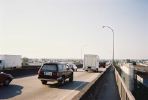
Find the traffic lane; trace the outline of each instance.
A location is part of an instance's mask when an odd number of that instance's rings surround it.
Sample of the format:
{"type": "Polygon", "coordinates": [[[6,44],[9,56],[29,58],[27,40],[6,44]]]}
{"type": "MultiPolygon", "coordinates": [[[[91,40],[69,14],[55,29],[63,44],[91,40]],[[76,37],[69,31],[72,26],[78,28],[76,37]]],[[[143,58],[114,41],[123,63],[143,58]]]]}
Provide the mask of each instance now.
{"type": "Polygon", "coordinates": [[[77,92],[75,91],[79,91],[78,89],[82,86],[87,84],[83,84],[86,83],[88,81],[86,79],[86,82],[85,81],[84,77],[81,76],[85,76],[85,78],[88,79],[86,77],[88,77],[92,76],[87,73],[81,73],[77,74],[74,74],[77,76],[74,82],[72,83],[68,83],[63,86],[59,88],[47,86],[42,85],[39,80],[40,86],[39,85],[40,89],[38,88],[39,89],[35,88],[31,88],[33,89],[37,89],[33,91],[30,91],[30,94],[29,91],[26,91],[26,93],[22,92],[25,94],[19,97],[13,99],[23,99],[25,100],[27,98],[29,100],[45,99],[49,99],[50,98],[52,100],[62,100],[62,99],[64,100],[65,97],[72,97],[73,95],[73,93],[77,92]],[[84,80],[83,82],[81,81],[84,80]]]}
{"type": "Polygon", "coordinates": [[[80,71],[82,72],[74,72],[74,82],[70,83],[68,82],[66,82],[66,84],[58,88],[53,86],[46,85],[42,85],[40,81],[40,80],[37,79],[37,75],[28,77],[15,79],[13,80],[11,85],[7,87],[0,89],[0,99],[4,99],[19,100],[32,100],[47,99],[49,100],[49,98],[53,100],[60,100],[74,96],[73,94],[77,94],[82,88],[92,80],[100,74],[98,73],[90,73],[84,72],[80,71]]]}
{"type": "Polygon", "coordinates": [[[63,86],[59,88],[53,87],[51,87],[47,85],[46,86],[42,85],[39,81],[40,85],[40,89],[38,89],[30,92],[32,93],[28,94],[27,95],[27,91],[25,94],[26,95],[24,95],[19,98],[14,98],[16,99],[20,99],[24,100],[23,99],[25,100],[27,96],[27,98],[28,100],[32,100],[45,99],[49,99],[50,97],[50,100],[65,100],[65,98],[69,98],[74,96],[73,94],[77,93],[79,92],[79,88],[83,87],[83,86],[87,84],[85,83],[89,80],[85,80],[87,79],[87,77],[91,77],[93,76],[87,73],[81,73],[80,77],[79,75],[78,75],[73,83],[68,83],[63,86]],[[83,76],[84,76],[86,77],[82,77],[83,76]]]}
{"type": "MultiPolygon", "coordinates": [[[[28,77],[22,80],[17,79],[17,82],[14,83],[21,84],[23,87],[24,85],[23,94],[20,96],[16,97],[16,99],[25,99],[23,98],[27,99],[26,98],[30,99],[34,98],[33,99],[48,97],[46,96],[50,95],[50,98],[56,98],[56,95],[54,94],[59,94],[60,96],[60,92],[64,92],[62,91],[60,91],[56,86],[55,88],[52,84],[51,88],[49,85],[42,85],[40,81],[40,80],[37,79],[37,76],[31,76],[33,77],[28,77]],[[27,81],[29,82],[26,82],[27,81]]],[[[78,77],[82,75],[84,74],[82,73],[77,73],[75,74],[74,72],[74,77],[78,77]]]]}

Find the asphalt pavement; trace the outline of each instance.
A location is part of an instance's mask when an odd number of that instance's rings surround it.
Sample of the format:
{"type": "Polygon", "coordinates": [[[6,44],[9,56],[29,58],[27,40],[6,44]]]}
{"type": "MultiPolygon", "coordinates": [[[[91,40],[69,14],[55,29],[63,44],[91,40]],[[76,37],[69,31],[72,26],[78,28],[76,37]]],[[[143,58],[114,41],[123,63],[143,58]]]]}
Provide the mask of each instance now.
{"type": "Polygon", "coordinates": [[[78,70],[78,72],[74,72],[74,81],[72,83],[66,82],[66,84],[62,86],[58,87],[53,84],[54,85],[42,85],[40,80],[37,77],[37,75],[26,77],[25,77],[14,79],[10,85],[11,86],[5,87],[0,87],[0,100],[35,100],[69,100],[73,98],[76,95],[89,83],[97,77],[101,73],[91,73],[85,72],[82,70],[78,70]]]}

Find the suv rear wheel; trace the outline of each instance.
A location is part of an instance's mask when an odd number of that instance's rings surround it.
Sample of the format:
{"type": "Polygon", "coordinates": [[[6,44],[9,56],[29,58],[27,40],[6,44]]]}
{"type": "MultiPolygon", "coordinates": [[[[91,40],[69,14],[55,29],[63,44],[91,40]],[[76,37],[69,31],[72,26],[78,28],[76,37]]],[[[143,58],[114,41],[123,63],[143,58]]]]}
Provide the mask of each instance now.
{"type": "Polygon", "coordinates": [[[43,85],[44,83],[44,85],[47,84],[47,81],[43,80],[41,81],[43,85]]]}
{"type": "Polygon", "coordinates": [[[61,80],[58,81],[58,85],[63,85],[65,83],[65,79],[64,75],[61,79],[61,80]]]}
{"type": "Polygon", "coordinates": [[[73,80],[73,73],[69,79],[69,82],[72,82],[73,80]]]}
{"type": "Polygon", "coordinates": [[[11,81],[10,79],[6,79],[3,84],[5,85],[3,86],[8,86],[11,81]]]}

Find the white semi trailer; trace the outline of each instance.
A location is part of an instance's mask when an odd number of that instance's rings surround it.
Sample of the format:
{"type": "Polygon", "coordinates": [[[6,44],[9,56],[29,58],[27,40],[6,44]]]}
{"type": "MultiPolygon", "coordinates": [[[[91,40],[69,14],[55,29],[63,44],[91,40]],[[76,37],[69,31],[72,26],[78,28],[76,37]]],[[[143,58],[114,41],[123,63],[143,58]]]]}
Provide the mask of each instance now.
{"type": "Polygon", "coordinates": [[[0,69],[14,68],[18,68],[22,67],[22,59],[21,55],[0,55],[0,69]]]}
{"type": "Polygon", "coordinates": [[[84,55],[83,68],[85,71],[93,70],[91,71],[96,71],[97,72],[99,68],[99,56],[98,55],[86,54],[84,55]]]}

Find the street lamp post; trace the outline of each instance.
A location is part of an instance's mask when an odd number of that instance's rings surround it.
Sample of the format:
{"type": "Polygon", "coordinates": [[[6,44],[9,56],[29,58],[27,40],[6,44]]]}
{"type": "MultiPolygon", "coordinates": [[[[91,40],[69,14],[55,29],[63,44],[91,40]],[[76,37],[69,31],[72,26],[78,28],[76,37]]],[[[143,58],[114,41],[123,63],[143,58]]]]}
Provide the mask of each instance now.
{"type": "Polygon", "coordinates": [[[108,28],[112,31],[113,35],[113,58],[112,61],[113,59],[112,63],[114,64],[114,31],[111,27],[107,26],[102,26],[102,28],[108,28]]]}

